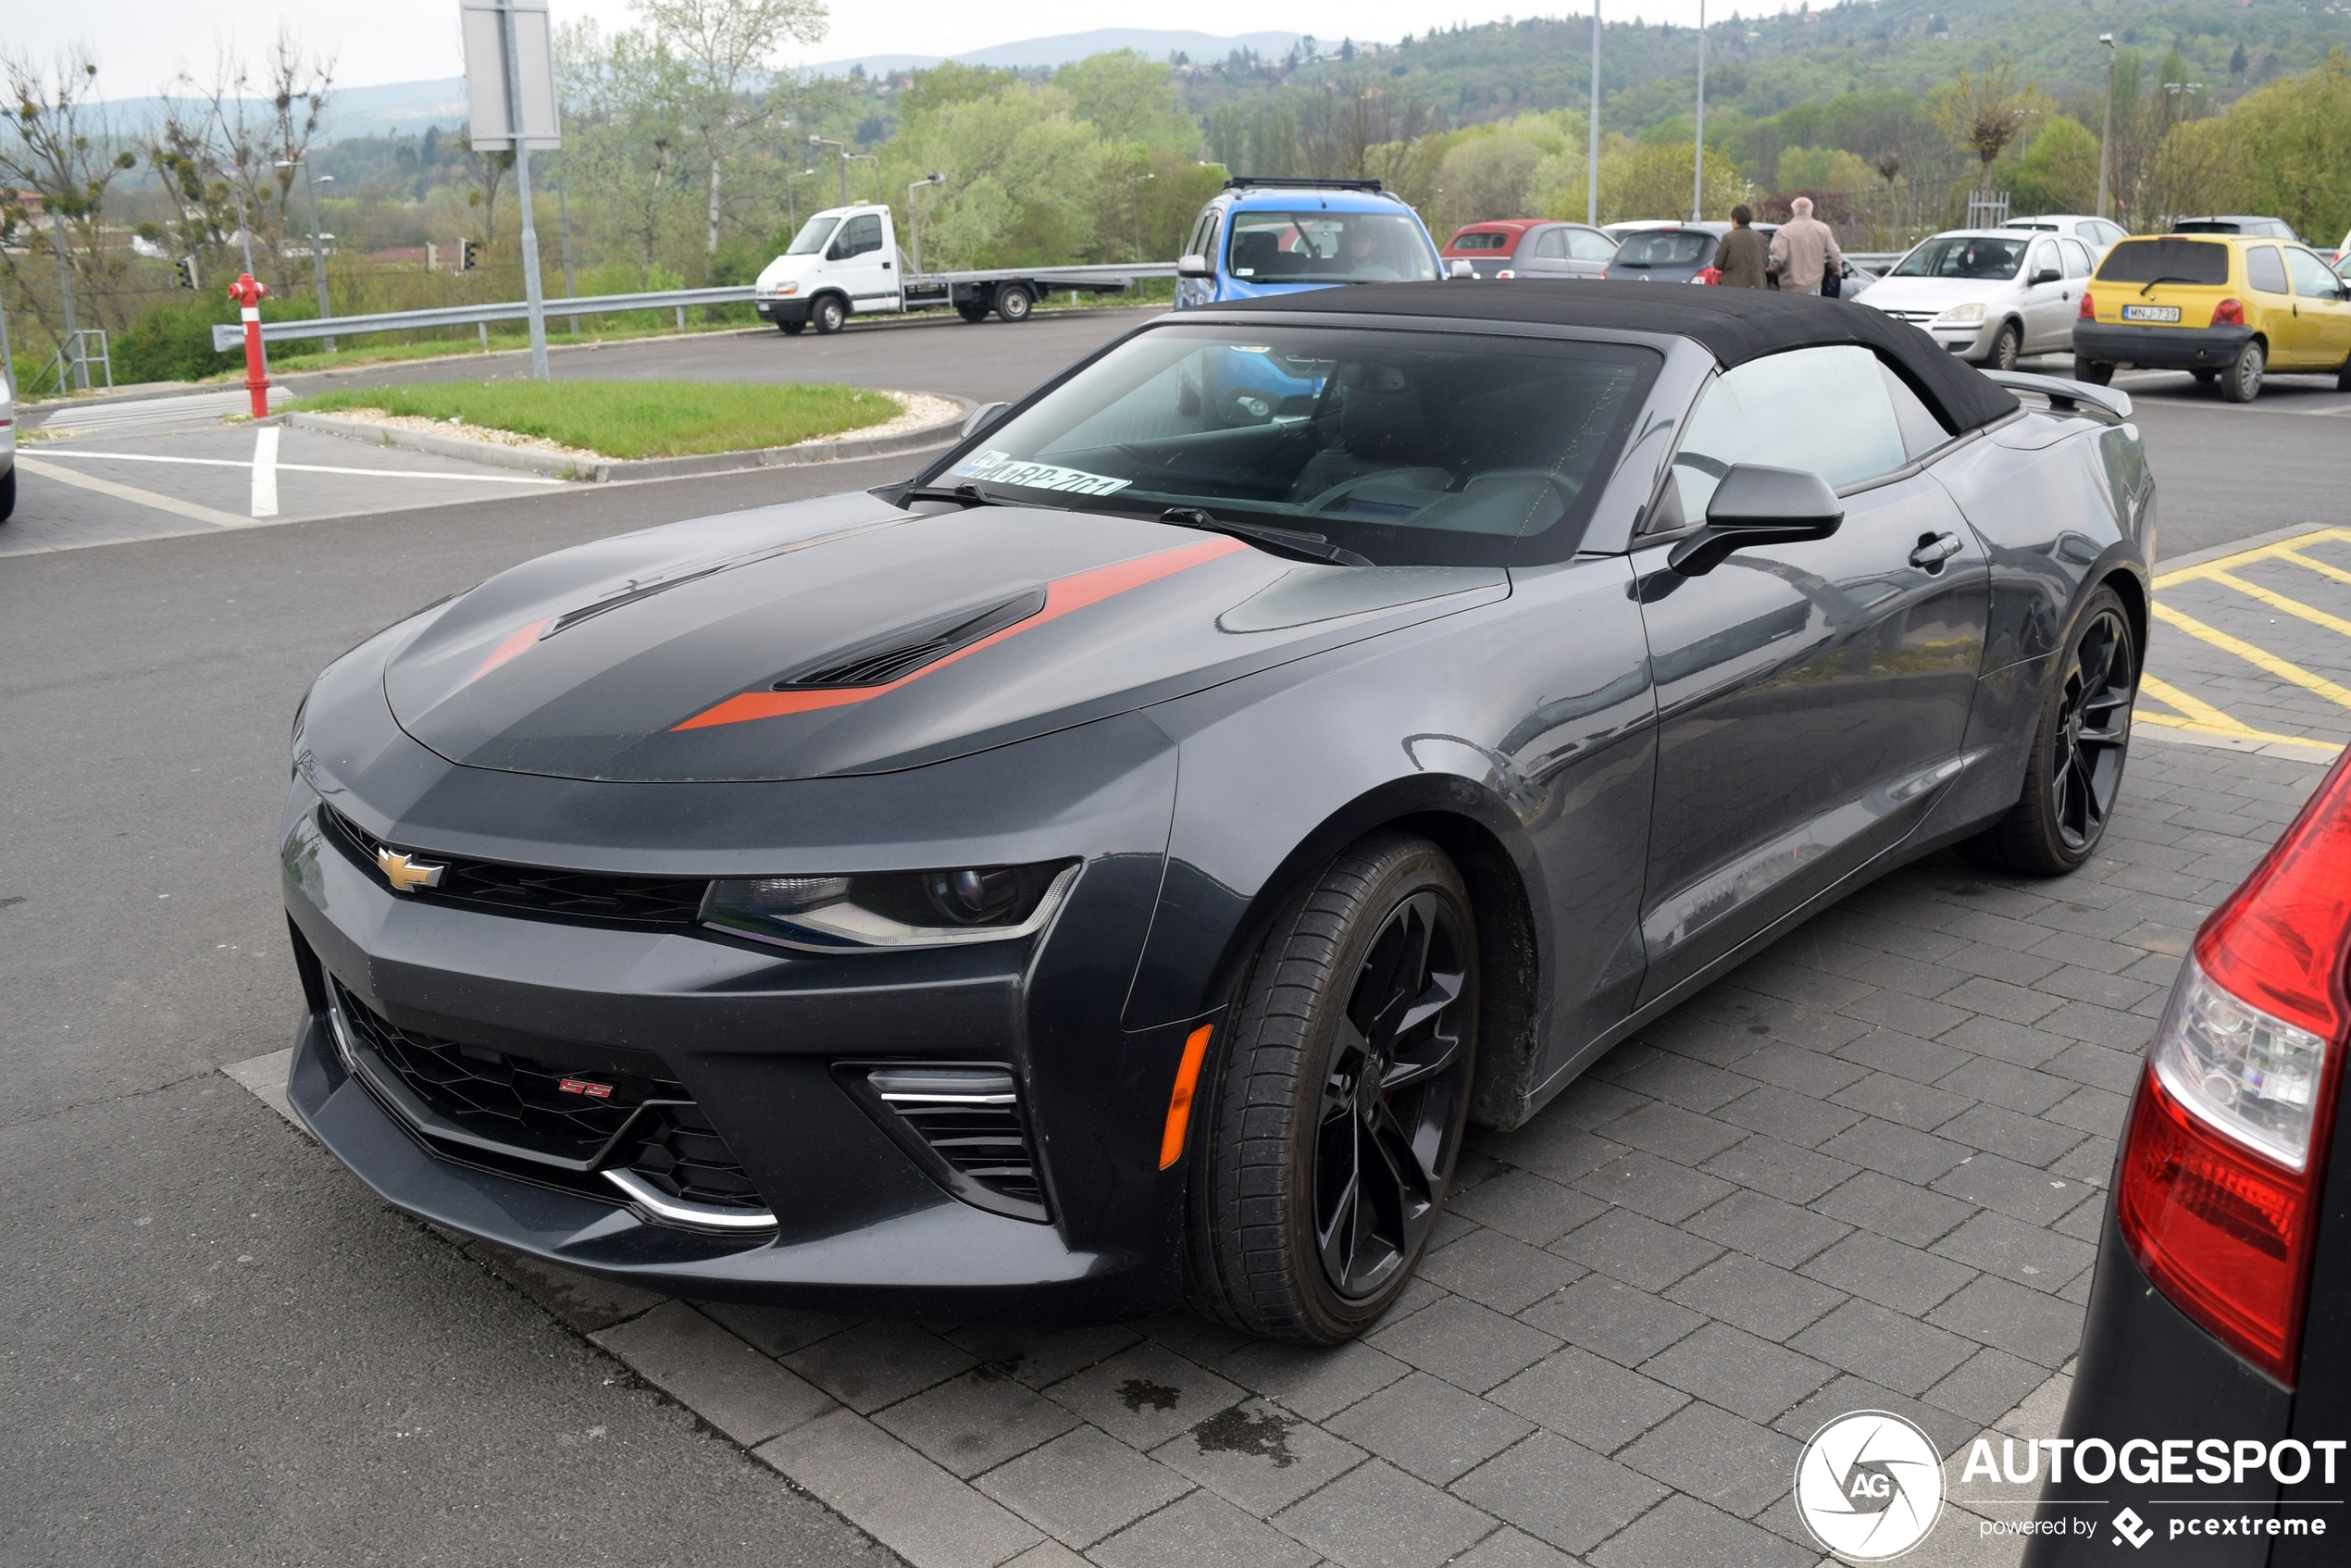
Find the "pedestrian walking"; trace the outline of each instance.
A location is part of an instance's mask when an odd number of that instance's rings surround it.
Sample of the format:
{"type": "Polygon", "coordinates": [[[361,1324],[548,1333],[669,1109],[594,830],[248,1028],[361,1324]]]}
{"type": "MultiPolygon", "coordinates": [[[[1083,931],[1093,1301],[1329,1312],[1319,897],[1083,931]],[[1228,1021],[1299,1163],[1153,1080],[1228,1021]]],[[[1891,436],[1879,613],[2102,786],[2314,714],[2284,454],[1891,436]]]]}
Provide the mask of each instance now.
{"type": "Polygon", "coordinates": [[[1820,294],[1833,269],[1841,276],[1844,258],[1831,227],[1814,218],[1811,199],[1800,196],[1792,200],[1790,219],[1777,230],[1771,243],[1769,255],[1782,292],[1820,294]]]}
{"type": "Polygon", "coordinates": [[[1762,289],[1768,286],[1766,272],[1770,263],[1770,248],[1764,237],[1752,230],[1753,213],[1744,204],[1732,208],[1733,230],[1719,243],[1715,263],[1720,272],[1720,286],[1762,289]]]}

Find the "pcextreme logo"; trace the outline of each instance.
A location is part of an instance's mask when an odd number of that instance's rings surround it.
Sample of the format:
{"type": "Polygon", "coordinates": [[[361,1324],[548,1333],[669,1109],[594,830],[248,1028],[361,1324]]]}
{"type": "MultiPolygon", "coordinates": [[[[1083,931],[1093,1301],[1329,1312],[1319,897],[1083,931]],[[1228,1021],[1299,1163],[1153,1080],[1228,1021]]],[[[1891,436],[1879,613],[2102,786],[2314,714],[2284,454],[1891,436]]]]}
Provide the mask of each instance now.
{"type": "Polygon", "coordinates": [[[1942,1458],[1923,1431],[1897,1414],[1864,1410],[1841,1416],[1816,1431],[1800,1454],[1795,1478],[1795,1498],[1800,1516],[1814,1537],[1832,1554],[1852,1562],[1881,1562],[1904,1555],[1926,1537],[1938,1518],[1944,1500],[1942,1458]]]}

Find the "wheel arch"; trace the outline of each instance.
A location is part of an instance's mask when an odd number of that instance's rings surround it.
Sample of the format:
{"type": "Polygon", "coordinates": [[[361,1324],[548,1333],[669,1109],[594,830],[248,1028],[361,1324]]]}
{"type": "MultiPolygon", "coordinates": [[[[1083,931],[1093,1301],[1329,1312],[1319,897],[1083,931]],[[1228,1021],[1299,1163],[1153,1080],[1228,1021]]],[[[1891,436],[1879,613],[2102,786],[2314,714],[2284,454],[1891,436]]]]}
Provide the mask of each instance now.
{"type": "Polygon", "coordinates": [[[2146,585],[2138,575],[2125,566],[2118,565],[2092,582],[2084,598],[2101,586],[2113,588],[2121,600],[2130,621],[2138,657],[2139,670],[2143,672],[2147,659],[2150,627],[2150,610],[2146,585]]]}

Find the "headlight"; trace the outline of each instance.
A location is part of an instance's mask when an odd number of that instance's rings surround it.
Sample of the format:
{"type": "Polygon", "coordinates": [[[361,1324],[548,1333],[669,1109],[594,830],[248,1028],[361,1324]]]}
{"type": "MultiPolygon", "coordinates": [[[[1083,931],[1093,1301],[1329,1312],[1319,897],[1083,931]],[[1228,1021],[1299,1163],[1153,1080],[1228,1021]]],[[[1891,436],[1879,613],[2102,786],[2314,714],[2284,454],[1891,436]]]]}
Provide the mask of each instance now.
{"type": "Polygon", "coordinates": [[[927,872],[725,879],[712,882],[699,915],[704,926],[770,944],[808,952],[839,952],[967,944],[1019,939],[1042,929],[1066,894],[1080,867],[1072,861],[1032,865],[969,867],[927,872]]]}
{"type": "Polygon", "coordinates": [[[777,285],[771,292],[774,296],[778,297],[792,295],[797,293],[799,285],[795,282],[777,285]]]}
{"type": "Polygon", "coordinates": [[[1980,325],[1986,317],[1986,306],[1981,303],[1971,303],[1954,306],[1935,317],[1933,326],[1964,326],[1980,325]]]}

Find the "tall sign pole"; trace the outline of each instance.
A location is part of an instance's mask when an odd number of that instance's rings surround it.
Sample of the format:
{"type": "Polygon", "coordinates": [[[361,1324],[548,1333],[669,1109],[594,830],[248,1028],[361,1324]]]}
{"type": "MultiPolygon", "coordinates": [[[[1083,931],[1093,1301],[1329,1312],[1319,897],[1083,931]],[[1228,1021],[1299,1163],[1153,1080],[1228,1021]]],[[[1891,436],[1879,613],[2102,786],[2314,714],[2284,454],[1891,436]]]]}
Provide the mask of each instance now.
{"type": "Polygon", "coordinates": [[[529,160],[531,148],[552,149],[561,145],[554,87],[550,24],[544,0],[464,0],[462,6],[473,147],[478,153],[508,150],[514,154],[520,214],[520,238],[533,380],[549,380],[540,258],[532,207],[529,160]]]}
{"type": "Polygon", "coordinates": [[[1702,221],[1705,88],[1706,44],[1705,2],[1699,0],[1698,14],[1696,118],[1692,217],[1692,222],[1702,221]]]}
{"type": "Polygon", "coordinates": [[[1591,59],[1591,74],[1587,186],[1587,224],[1598,227],[1598,188],[1599,176],[1601,12],[1600,0],[1594,0],[1591,59]]]}

